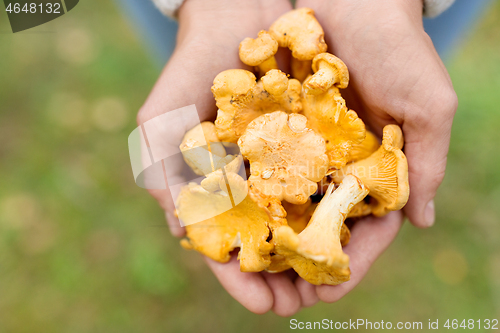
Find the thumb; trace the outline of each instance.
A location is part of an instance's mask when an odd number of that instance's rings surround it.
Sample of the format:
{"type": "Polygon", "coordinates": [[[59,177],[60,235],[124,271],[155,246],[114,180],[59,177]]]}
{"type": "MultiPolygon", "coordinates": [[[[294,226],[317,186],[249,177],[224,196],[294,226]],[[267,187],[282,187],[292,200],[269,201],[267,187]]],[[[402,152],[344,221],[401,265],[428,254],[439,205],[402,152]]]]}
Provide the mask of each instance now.
{"type": "Polygon", "coordinates": [[[410,194],[409,200],[404,210],[411,222],[415,226],[423,228],[433,226],[435,219],[434,199],[437,190],[444,178],[451,131],[452,121],[458,105],[457,97],[453,89],[446,84],[434,94],[439,97],[433,105],[423,110],[416,110],[407,116],[402,128],[405,135],[405,144],[404,151],[407,157],[409,174],[410,194]]]}

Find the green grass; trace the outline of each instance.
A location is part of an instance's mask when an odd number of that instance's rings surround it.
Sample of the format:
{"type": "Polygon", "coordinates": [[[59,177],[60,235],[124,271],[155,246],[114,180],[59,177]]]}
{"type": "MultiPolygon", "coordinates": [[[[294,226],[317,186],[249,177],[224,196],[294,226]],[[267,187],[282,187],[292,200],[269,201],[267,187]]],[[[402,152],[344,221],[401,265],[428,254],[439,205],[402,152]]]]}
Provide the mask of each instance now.
{"type": "MultiPolygon", "coordinates": [[[[71,14],[45,25],[24,33],[12,35],[4,12],[0,16],[0,207],[0,332],[286,332],[289,320],[270,314],[259,316],[250,313],[227,295],[196,253],[182,250],[165,226],[164,215],[147,193],[134,184],[128,158],[127,136],[135,127],[135,115],[159,74],[131,28],[109,1],[80,3],[71,14]],[[106,126],[106,117],[120,120],[113,129],[106,126]]],[[[500,130],[500,5],[499,1],[448,65],[460,102],[454,125],[446,179],[437,196],[437,226],[428,230],[418,230],[406,224],[393,245],[380,259],[357,289],[336,304],[321,304],[304,310],[294,317],[300,320],[311,321],[327,318],[338,321],[360,318],[376,321],[424,321],[428,320],[500,318],[500,130]]]]}

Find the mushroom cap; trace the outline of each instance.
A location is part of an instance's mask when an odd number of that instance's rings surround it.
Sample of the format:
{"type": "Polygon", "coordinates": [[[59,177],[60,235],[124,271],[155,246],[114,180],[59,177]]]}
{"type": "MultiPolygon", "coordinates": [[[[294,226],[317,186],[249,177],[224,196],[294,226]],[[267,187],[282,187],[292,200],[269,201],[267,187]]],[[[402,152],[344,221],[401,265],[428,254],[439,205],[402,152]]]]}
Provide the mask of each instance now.
{"type": "Polygon", "coordinates": [[[220,109],[219,103],[223,103],[225,104],[235,97],[244,96],[256,85],[256,78],[254,74],[246,70],[240,69],[230,69],[232,70],[227,70],[220,73],[215,77],[211,90],[216,100],[217,104],[220,109]]]}
{"type": "MultiPolygon", "coordinates": [[[[228,70],[221,73],[215,78],[212,89],[218,108],[217,118],[215,124],[218,138],[224,142],[236,143],[238,139],[244,132],[248,124],[254,119],[263,114],[279,110],[283,110],[289,112],[298,112],[302,110],[302,104],[300,96],[301,90],[301,84],[296,80],[287,80],[289,86],[284,93],[280,95],[274,95],[266,91],[264,87],[263,81],[257,82],[254,74],[245,70],[228,70]]],[[[272,91],[276,92],[274,87],[277,82],[280,83],[283,78],[284,73],[271,70],[263,77],[264,81],[268,81],[268,85],[272,91]],[[277,81],[270,76],[279,78],[277,81]]]]}
{"type": "Polygon", "coordinates": [[[253,185],[267,195],[296,204],[304,203],[317,189],[317,182],[323,178],[328,168],[328,161],[324,139],[312,130],[306,127],[308,118],[298,114],[289,114],[279,111],[259,116],[248,125],[244,135],[238,141],[241,152],[250,162],[251,172],[249,183],[253,185]]]}
{"type": "Polygon", "coordinates": [[[315,56],[312,62],[312,68],[315,73],[317,73],[308,78],[304,83],[304,88],[307,93],[317,94],[326,92],[332,85],[338,88],[347,88],[349,81],[349,73],[346,65],[342,60],[332,54],[324,52],[315,56]],[[318,73],[321,69],[322,71],[318,73]]]}
{"type": "Polygon", "coordinates": [[[369,203],[372,208],[372,213],[376,216],[381,216],[386,215],[389,211],[399,210],[404,207],[409,197],[408,166],[406,158],[404,154],[401,150],[404,142],[402,131],[398,125],[388,125],[384,127],[382,144],[379,149],[367,158],[347,165],[342,170],[335,170],[331,175],[334,182],[338,183],[342,181],[346,175],[357,175],[370,191],[369,196],[376,200],[375,203],[369,203]]]}
{"type": "Polygon", "coordinates": [[[184,161],[197,175],[204,175],[212,172],[212,160],[216,159],[219,160],[226,156],[226,152],[222,144],[220,143],[216,133],[215,125],[210,122],[203,122],[187,132],[186,133],[179,147],[182,153],[184,161]]]}
{"type": "Polygon", "coordinates": [[[340,168],[347,164],[349,157],[349,153],[353,145],[361,144],[365,138],[366,134],[365,126],[362,120],[357,116],[356,112],[347,108],[344,100],[341,96],[337,87],[331,87],[325,94],[317,95],[306,95],[303,100],[304,115],[307,117],[309,126],[321,135],[325,139],[330,168],[340,168]]]}
{"type": "Polygon", "coordinates": [[[381,146],[376,136],[370,131],[366,130],[366,137],[362,142],[357,144],[353,144],[349,151],[348,156],[348,162],[353,162],[364,159],[368,157],[377,150],[381,146]]]}
{"type": "Polygon", "coordinates": [[[349,213],[348,218],[353,218],[366,216],[371,214],[372,212],[372,205],[364,201],[361,201],[353,207],[349,213]]]}
{"type": "Polygon", "coordinates": [[[258,37],[255,39],[250,38],[246,38],[240,43],[239,48],[239,56],[241,61],[247,65],[252,66],[257,66],[275,55],[278,49],[278,42],[266,31],[263,30],[258,33],[258,37]]]}
{"type": "Polygon", "coordinates": [[[393,125],[388,125],[384,127],[383,132],[382,146],[383,145],[384,145],[388,148],[396,149],[400,150],[403,148],[404,144],[404,139],[403,134],[401,128],[397,125],[391,124],[393,125]]]}
{"type": "Polygon", "coordinates": [[[272,95],[280,96],[288,89],[289,81],[286,74],[281,71],[276,69],[272,69],[266,73],[266,75],[262,77],[262,81],[264,89],[272,95]]]}
{"type": "Polygon", "coordinates": [[[221,180],[224,176],[222,171],[222,167],[226,173],[238,173],[240,168],[243,163],[243,158],[239,155],[228,155],[220,161],[220,167],[214,171],[206,175],[206,178],[201,181],[200,185],[206,190],[210,192],[214,192],[225,189],[224,185],[221,189],[220,184],[221,180]]]}
{"type": "Polygon", "coordinates": [[[333,191],[334,187],[333,182],[329,187],[325,195],[316,209],[307,227],[298,236],[288,225],[278,228],[273,235],[275,240],[275,253],[284,256],[286,261],[303,279],[315,285],[326,284],[335,285],[349,280],[350,275],[349,266],[349,258],[342,250],[341,239],[341,232],[343,223],[350,210],[367,195],[368,191],[359,179],[353,176],[347,176],[337,190],[333,191]]]}
{"type": "Polygon", "coordinates": [[[350,240],[351,236],[350,229],[345,225],[347,224],[343,223],[341,229],[340,240],[342,247],[343,247],[347,246],[350,240]]]}
{"type": "MultiPolygon", "coordinates": [[[[248,195],[237,205],[233,207],[227,204],[227,195],[221,192],[211,193],[205,190],[199,185],[192,183],[182,188],[177,201],[178,213],[180,219],[185,222],[202,220],[186,226],[187,238],[181,244],[186,248],[193,249],[218,262],[227,262],[230,258],[230,253],[234,248],[240,247],[239,258],[241,271],[256,272],[264,270],[270,263],[270,252],[273,246],[266,241],[269,235],[269,215],[262,209],[248,195]],[[216,216],[204,219],[211,214],[216,216]]],[[[237,186],[231,186],[233,190],[237,186]]]]}
{"type": "Polygon", "coordinates": [[[281,201],[275,197],[264,194],[262,191],[253,184],[249,182],[248,188],[249,188],[248,193],[252,200],[258,204],[262,209],[264,209],[270,218],[269,229],[270,227],[271,232],[284,225],[287,225],[286,220],[286,212],[282,205],[281,201]]]}
{"type": "Polygon", "coordinates": [[[323,29],[314,16],[314,11],[309,8],[301,8],[287,12],[277,19],[270,27],[269,32],[278,42],[280,47],[288,47],[292,52],[292,56],[300,60],[312,60],[318,54],[327,51],[327,45],[324,40],[324,33],[323,29]]]}
{"type": "Polygon", "coordinates": [[[284,256],[277,254],[275,254],[271,256],[271,261],[270,265],[266,268],[266,271],[270,273],[278,273],[282,272],[291,268],[291,266],[286,262],[286,258],[284,256]]]}
{"type": "Polygon", "coordinates": [[[294,79],[288,79],[287,74],[277,69],[270,69],[261,79],[262,85],[266,92],[270,94],[271,99],[278,103],[282,107],[281,111],[285,110],[286,112],[296,113],[302,111],[302,105],[301,96],[302,86],[298,80],[294,79]]]}

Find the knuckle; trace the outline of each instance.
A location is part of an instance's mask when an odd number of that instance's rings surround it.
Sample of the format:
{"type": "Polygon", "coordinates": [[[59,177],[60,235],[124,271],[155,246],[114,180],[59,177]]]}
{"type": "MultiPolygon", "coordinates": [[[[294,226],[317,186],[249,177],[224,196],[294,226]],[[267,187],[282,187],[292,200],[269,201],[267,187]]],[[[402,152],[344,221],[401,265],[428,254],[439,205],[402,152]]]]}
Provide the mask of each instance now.
{"type": "Polygon", "coordinates": [[[443,181],[446,173],[445,166],[441,166],[443,167],[439,167],[435,172],[432,178],[432,181],[439,186],[443,181]]]}
{"type": "Polygon", "coordinates": [[[454,116],[458,107],[458,98],[456,93],[451,85],[445,84],[447,85],[435,93],[431,98],[427,100],[426,106],[422,109],[418,111],[410,112],[411,116],[409,119],[414,125],[420,128],[424,128],[442,130],[443,128],[450,127],[454,116]]]}
{"type": "Polygon", "coordinates": [[[436,190],[443,181],[445,177],[446,173],[446,162],[447,160],[446,157],[436,162],[432,162],[425,166],[418,169],[415,168],[410,165],[411,172],[415,180],[417,179],[424,184],[427,184],[431,190],[436,190]]]}
{"type": "Polygon", "coordinates": [[[443,91],[441,100],[442,102],[443,113],[445,113],[448,115],[454,115],[458,107],[458,97],[455,91],[451,85],[450,85],[443,91]]]}

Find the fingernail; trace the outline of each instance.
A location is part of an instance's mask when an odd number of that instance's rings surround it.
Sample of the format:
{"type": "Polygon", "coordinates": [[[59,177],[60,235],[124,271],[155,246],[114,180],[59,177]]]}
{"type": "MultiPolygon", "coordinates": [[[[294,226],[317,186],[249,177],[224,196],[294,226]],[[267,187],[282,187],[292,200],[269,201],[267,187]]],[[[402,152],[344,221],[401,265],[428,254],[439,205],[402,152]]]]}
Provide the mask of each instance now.
{"type": "Polygon", "coordinates": [[[434,200],[431,200],[427,205],[424,212],[424,216],[426,224],[428,227],[432,226],[435,222],[435,209],[434,200]]]}

